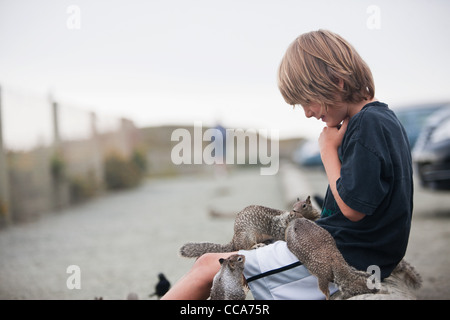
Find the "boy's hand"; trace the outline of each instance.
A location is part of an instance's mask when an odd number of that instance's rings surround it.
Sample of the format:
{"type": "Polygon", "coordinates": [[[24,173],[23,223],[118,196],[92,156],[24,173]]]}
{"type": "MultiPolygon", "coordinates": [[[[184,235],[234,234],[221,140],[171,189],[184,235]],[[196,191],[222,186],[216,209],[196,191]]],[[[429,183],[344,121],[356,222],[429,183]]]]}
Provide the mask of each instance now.
{"type": "Polygon", "coordinates": [[[328,151],[332,151],[332,150],[336,151],[341,144],[345,133],[347,129],[349,118],[345,118],[340,128],[336,127],[325,127],[319,137],[319,145],[321,156],[328,151]]]}
{"type": "Polygon", "coordinates": [[[338,155],[338,148],[341,144],[349,122],[349,118],[346,118],[343,122],[341,128],[333,127],[325,127],[322,132],[319,138],[319,144],[321,157],[327,176],[330,188],[336,202],[343,215],[351,221],[358,221],[364,218],[365,214],[357,211],[348,206],[341,198],[337,189],[337,181],[340,177],[341,165],[338,155]]]}

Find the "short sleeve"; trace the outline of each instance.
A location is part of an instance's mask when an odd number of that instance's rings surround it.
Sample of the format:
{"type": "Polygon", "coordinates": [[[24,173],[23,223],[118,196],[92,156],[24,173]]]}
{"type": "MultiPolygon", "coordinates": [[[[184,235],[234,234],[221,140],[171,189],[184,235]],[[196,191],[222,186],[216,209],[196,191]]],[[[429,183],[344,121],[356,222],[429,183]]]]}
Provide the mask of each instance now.
{"type": "Polygon", "coordinates": [[[355,210],[365,214],[370,215],[377,209],[389,191],[389,183],[383,179],[381,160],[375,153],[364,146],[356,139],[351,139],[342,152],[342,156],[341,177],[336,181],[338,194],[344,202],[350,207],[355,210]]]}

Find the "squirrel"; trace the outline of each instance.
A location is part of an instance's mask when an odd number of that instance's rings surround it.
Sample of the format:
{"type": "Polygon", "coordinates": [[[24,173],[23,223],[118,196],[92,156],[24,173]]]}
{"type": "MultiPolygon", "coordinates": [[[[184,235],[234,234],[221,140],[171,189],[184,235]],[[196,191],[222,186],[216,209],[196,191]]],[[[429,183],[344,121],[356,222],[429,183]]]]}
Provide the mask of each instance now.
{"type": "Polygon", "coordinates": [[[323,292],[327,300],[330,298],[328,283],[332,282],[336,283],[342,293],[342,300],[355,295],[370,293],[377,293],[377,289],[369,289],[367,285],[367,280],[371,274],[365,272],[356,270],[347,263],[337,247],[334,239],[329,232],[315,223],[307,219],[299,218],[291,222],[286,230],[286,241],[288,249],[301,261],[311,274],[317,277],[319,289],[323,292]]]}
{"type": "MultiPolygon", "coordinates": [[[[309,195],[305,201],[297,200],[291,211],[283,211],[256,205],[248,206],[237,214],[234,226],[234,234],[230,243],[225,245],[209,243],[187,243],[181,247],[180,254],[184,257],[197,257],[209,252],[229,252],[241,250],[248,250],[278,240],[285,240],[289,248],[313,275],[319,279],[319,288],[324,294],[326,298],[330,298],[328,283],[335,282],[340,288],[339,296],[341,300],[354,296],[369,293],[378,293],[378,288],[371,289],[367,286],[368,280],[371,275],[367,272],[357,270],[349,266],[338,249],[334,240],[330,233],[312,221],[317,220],[320,216],[319,212],[312,207],[309,195]]],[[[392,273],[401,278],[407,286],[415,289],[421,286],[421,277],[408,262],[402,259],[392,273]]],[[[243,284],[237,285],[240,289],[243,284]]]]}
{"type": "MultiPolygon", "coordinates": [[[[367,299],[375,293],[385,293],[378,296],[382,299],[388,297],[405,298],[409,296],[397,288],[396,281],[403,281],[407,287],[415,289],[419,288],[421,284],[421,277],[407,261],[401,260],[392,273],[394,277],[390,278],[389,285],[384,284],[382,290],[369,289],[367,282],[371,274],[359,271],[348,265],[336,247],[334,240],[328,232],[313,222],[300,218],[291,222],[286,231],[286,240],[289,248],[303,263],[311,273],[317,277],[319,282],[319,287],[329,300],[328,282],[334,281],[341,290],[331,298],[336,299],[347,299],[351,297],[362,299],[367,299]]],[[[245,260],[245,255],[234,254],[226,259],[220,258],[221,269],[214,277],[210,295],[211,300],[245,300],[247,285],[243,275],[245,260]]]]}
{"type": "MultiPolygon", "coordinates": [[[[337,284],[340,290],[339,299],[347,299],[353,296],[370,293],[376,293],[380,291],[376,288],[370,289],[367,283],[371,274],[357,270],[348,264],[338,249],[334,239],[328,231],[311,221],[303,218],[299,218],[291,222],[286,230],[286,238],[287,246],[292,253],[300,260],[311,273],[318,278],[319,289],[323,292],[327,300],[330,298],[328,286],[329,281],[337,284]]],[[[403,259],[399,263],[391,273],[403,281],[409,288],[418,289],[421,285],[422,279],[413,266],[403,259]]]]}
{"type": "Polygon", "coordinates": [[[234,254],[225,259],[222,258],[218,260],[222,267],[214,277],[210,295],[210,300],[243,300],[247,297],[244,289],[245,285],[243,274],[245,259],[245,255],[234,254]]]}
{"type": "Polygon", "coordinates": [[[394,275],[403,281],[407,286],[408,287],[416,290],[420,288],[422,284],[422,279],[420,275],[412,265],[405,260],[403,258],[392,272],[392,275],[394,275]]]}
{"type": "Polygon", "coordinates": [[[341,292],[337,292],[331,296],[331,300],[340,300],[344,299],[359,300],[415,300],[416,298],[412,291],[412,290],[416,290],[421,287],[422,281],[420,274],[416,271],[414,267],[405,260],[403,258],[394,269],[389,277],[385,278],[379,285],[380,291],[376,294],[363,294],[351,297],[343,297],[341,292]]]}
{"type": "MultiPolygon", "coordinates": [[[[354,296],[366,294],[380,293],[389,294],[389,288],[384,287],[384,292],[375,288],[371,289],[367,286],[368,280],[371,275],[367,272],[357,270],[349,265],[345,260],[337,247],[334,239],[329,232],[315,223],[307,219],[299,218],[291,222],[287,228],[285,240],[289,249],[305,266],[310,272],[318,278],[319,288],[325,295],[327,300],[330,298],[328,286],[328,282],[335,282],[339,287],[340,291],[337,295],[338,299],[347,299],[354,296]]],[[[407,288],[416,289],[421,288],[422,280],[420,274],[406,260],[402,259],[394,269],[391,274],[393,281],[401,281],[405,283],[407,288]]]]}
{"type": "Polygon", "coordinates": [[[205,242],[199,243],[187,243],[182,246],[180,250],[180,255],[184,257],[199,257],[205,253],[214,252],[229,252],[241,250],[248,250],[278,240],[285,240],[285,231],[288,225],[292,220],[305,217],[311,220],[317,220],[320,216],[319,212],[312,206],[309,195],[305,201],[300,201],[299,199],[295,202],[291,211],[287,211],[279,210],[257,205],[252,205],[245,208],[236,215],[234,226],[234,234],[230,243],[224,245],[205,242]]]}

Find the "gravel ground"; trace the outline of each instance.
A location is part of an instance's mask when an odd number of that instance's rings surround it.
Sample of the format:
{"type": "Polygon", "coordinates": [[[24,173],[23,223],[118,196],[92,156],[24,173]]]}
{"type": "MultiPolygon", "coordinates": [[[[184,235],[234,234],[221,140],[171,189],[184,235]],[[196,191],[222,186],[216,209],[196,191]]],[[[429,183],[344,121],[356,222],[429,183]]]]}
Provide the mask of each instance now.
{"type": "MultiPolygon", "coordinates": [[[[125,299],[130,292],[136,293],[140,299],[151,299],[147,296],[154,291],[158,273],[163,272],[173,284],[191,267],[193,261],[178,256],[178,248],[186,241],[200,241],[229,242],[233,232],[233,214],[249,204],[259,204],[277,208],[286,208],[287,202],[301,189],[301,197],[310,194],[323,194],[326,186],[326,178],[322,170],[300,170],[292,165],[275,176],[261,176],[258,169],[245,169],[233,171],[226,179],[217,179],[211,174],[164,179],[153,179],[147,181],[137,189],[103,196],[79,206],[45,215],[37,221],[8,227],[0,231],[0,299],[93,299],[100,296],[106,299],[125,299]],[[69,265],[79,265],[81,289],[68,289],[66,282],[70,275],[66,271],[69,265]],[[289,191],[286,176],[302,181],[297,189],[289,191]],[[223,214],[221,218],[211,217],[211,211],[223,214]]],[[[412,263],[422,275],[424,285],[417,293],[418,299],[450,299],[450,200],[449,193],[428,191],[416,186],[413,224],[406,259],[412,263]]]]}
{"type": "Polygon", "coordinates": [[[147,296],[154,291],[158,273],[162,271],[173,284],[191,267],[193,260],[178,257],[178,248],[187,241],[214,241],[226,243],[230,240],[233,232],[233,218],[213,218],[210,214],[211,209],[224,214],[232,214],[250,204],[261,204],[278,208],[284,205],[277,176],[259,176],[259,169],[235,170],[226,179],[218,180],[211,175],[189,176],[170,179],[151,179],[137,189],[103,196],[85,204],[55,213],[47,214],[37,221],[9,227],[0,231],[0,299],[93,299],[98,296],[107,299],[125,299],[130,292],[136,293],[140,299],[151,299],[147,296]],[[71,265],[79,266],[81,273],[80,281],[81,289],[68,289],[66,282],[71,275],[65,271],[71,265]]]}

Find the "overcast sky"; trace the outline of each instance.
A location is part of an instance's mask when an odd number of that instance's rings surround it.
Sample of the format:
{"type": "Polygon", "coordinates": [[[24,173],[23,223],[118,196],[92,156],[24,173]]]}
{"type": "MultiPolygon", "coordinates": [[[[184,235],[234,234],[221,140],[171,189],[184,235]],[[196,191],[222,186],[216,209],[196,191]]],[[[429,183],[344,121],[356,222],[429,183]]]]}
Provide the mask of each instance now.
{"type": "Polygon", "coordinates": [[[278,129],[281,137],[298,136],[316,137],[323,125],[314,119],[306,119],[301,109],[294,110],[284,102],[278,90],[276,80],[277,68],[288,45],[301,33],[324,28],[338,33],[352,43],[372,69],[376,85],[376,97],[394,107],[417,102],[450,100],[449,60],[450,48],[450,1],[442,0],[374,1],[356,0],[351,1],[253,0],[194,1],[182,0],[147,1],[127,0],[0,0],[0,84],[44,95],[50,90],[57,98],[98,112],[129,117],[140,126],[183,123],[188,125],[200,120],[206,125],[213,125],[219,118],[227,127],[278,129]]]}

